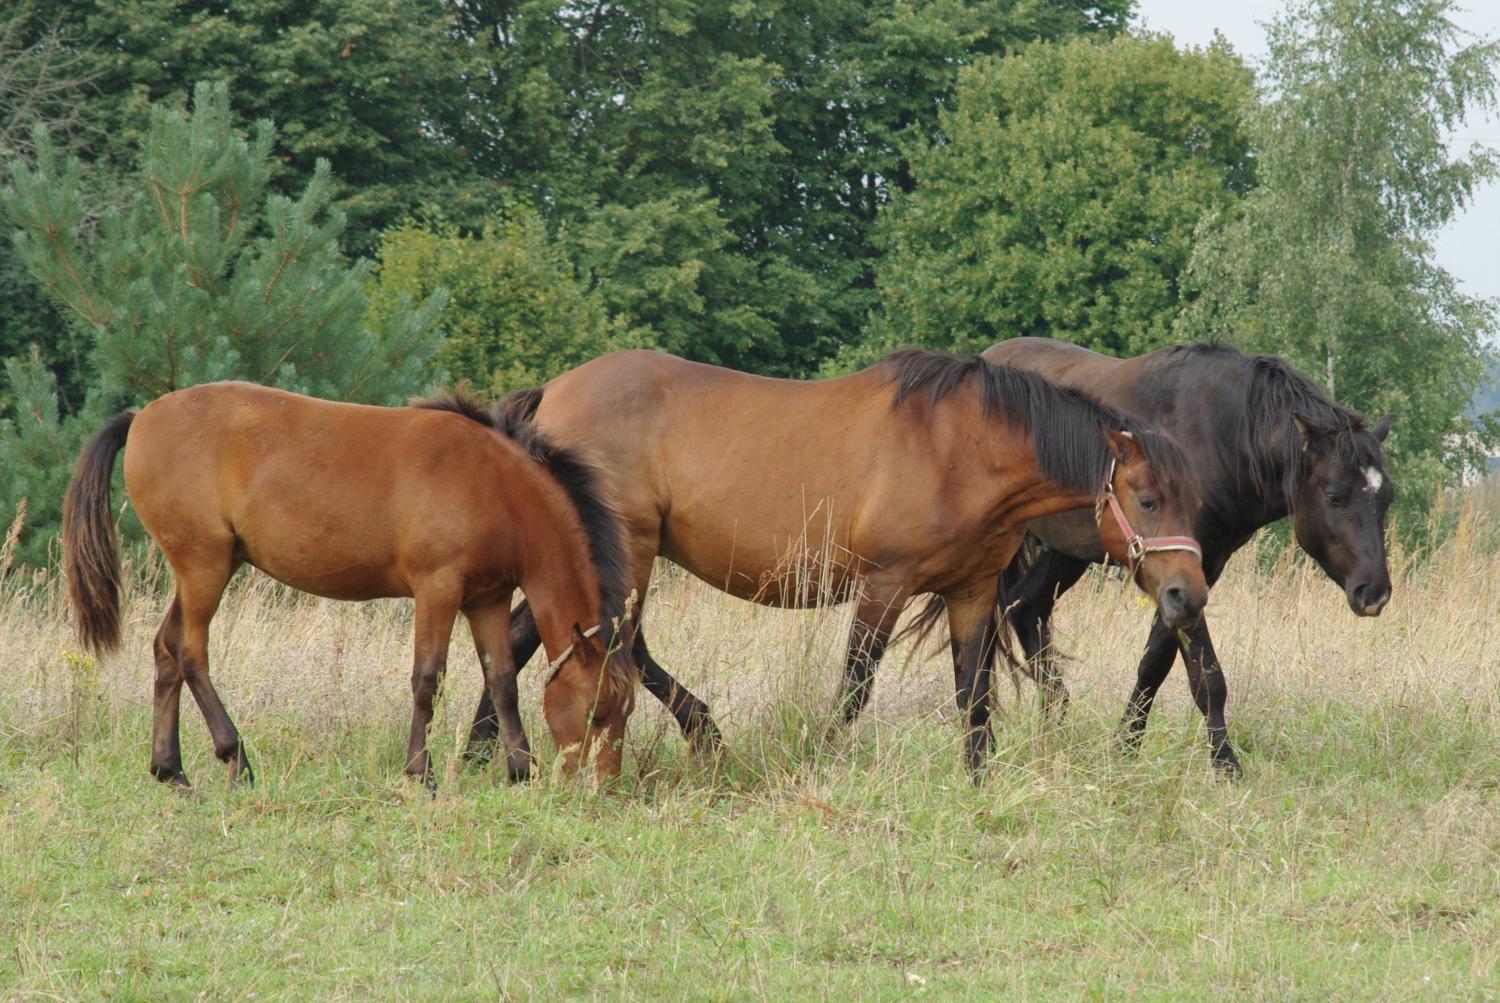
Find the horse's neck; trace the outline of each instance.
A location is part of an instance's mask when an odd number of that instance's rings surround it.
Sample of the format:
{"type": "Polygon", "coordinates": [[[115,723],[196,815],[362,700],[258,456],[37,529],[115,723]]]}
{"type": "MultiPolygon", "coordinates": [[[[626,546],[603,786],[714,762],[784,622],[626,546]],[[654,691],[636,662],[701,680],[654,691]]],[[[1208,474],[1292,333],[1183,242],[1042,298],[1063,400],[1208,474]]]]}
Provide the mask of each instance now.
{"type": "Polygon", "coordinates": [[[520,586],[527,599],[549,658],[555,657],[571,643],[571,629],[576,624],[585,630],[597,623],[600,616],[598,576],[581,544],[561,527],[550,527],[543,531],[528,535],[528,552],[520,586]]]}
{"type": "Polygon", "coordinates": [[[1006,434],[986,437],[994,452],[987,460],[995,468],[1006,470],[1010,475],[995,484],[995,494],[987,506],[995,518],[1011,522],[1023,522],[1064,511],[1086,507],[1094,503],[1096,491],[1067,488],[1046,477],[1039,468],[1033,448],[1031,433],[1008,426],[1006,434]]]}
{"type": "Polygon", "coordinates": [[[1296,455],[1288,457],[1279,449],[1263,447],[1274,440],[1290,417],[1282,415],[1273,425],[1253,431],[1249,442],[1236,437],[1225,443],[1221,454],[1237,458],[1232,467],[1218,471],[1216,475],[1201,477],[1204,504],[1230,531],[1248,533],[1275,522],[1291,514],[1283,488],[1290,465],[1299,462],[1296,455]]]}

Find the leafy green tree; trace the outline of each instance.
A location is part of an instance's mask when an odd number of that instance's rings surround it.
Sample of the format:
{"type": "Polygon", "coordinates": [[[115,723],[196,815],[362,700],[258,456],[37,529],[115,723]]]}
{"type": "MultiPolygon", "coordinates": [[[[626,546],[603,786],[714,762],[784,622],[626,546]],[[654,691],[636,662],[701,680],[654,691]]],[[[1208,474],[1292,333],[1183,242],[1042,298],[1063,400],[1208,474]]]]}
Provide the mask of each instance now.
{"type": "Polygon", "coordinates": [[[1168,343],[1181,299],[1179,280],[1191,252],[1193,232],[1204,213],[1235,204],[1252,180],[1246,138],[1238,123],[1239,106],[1250,94],[1250,73],[1225,46],[1179,52],[1168,39],[1122,37],[1103,43],[1085,40],[1033,45],[1017,57],[981,61],[960,76],[954,108],[941,116],[943,142],[917,142],[910,154],[916,189],[893,202],[881,226],[887,254],[878,267],[883,312],[872,323],[872,338],[840,360],[850,366],[904,343],[974,351],[1002,338],[1023,335],[1057,337],[1113,354],[1135,354],[1168,343]]]}
{"type": "Polygon", "coordinates": [[[350,217],[343,246],[357,253],[372,252],[381,229],[438,208],[465,233],[481,229],[504,189],[536,206],[582,278],[609,311],[614,330],[698,358],[767,372],[807,373],[840,344],[856,339],[874,300],[872,227],[890,191],[911,187],[903,149],[916,137],[932,137],[961,67],[1045,39],[1121,30],[1130,0],[665,0],[648,4],[589,1],[562,5],[525,0],[247,0],[231,4],[157,0],[10,0],[37,24],[60,24],[98,78],[93,100],[104,127],[81,155],[105,177],[125,173],[134,160],[148,103],[172,98],[197,79],[227,80],[248,117],[274,117],[280,127],[270,185],[286,194],[301,189],[317,156],[333,165],[333,203],[350,217]]]}
{"type": "Polygon", "coordinates": [[[1028,3],[884,0],[671,0],[650,4],[585,2],[560,6],[532,0],[470,0],[459,7],[462,34],[487,61],[488,77],[472,82],[479,98],[458,134],[489,174],[504,178],[539,208],[618,323],[637,337],[696,358],[767,372],[805,374],[840,344],[855,339],[874,300],[871,227],[890,190],[909,183],[901,148],[912,136],[930,136],[962,66],[1043,39],[1118,30],[1130,5],[1125,0],[1028,3]]]}
{"type": "Polygon", "coordinates": [[[474,51],[455,36],[458,4],[439,0],[237,0],[233,4],[166,0],[11,0],[39,37],[53,25],[65,33],[93,82],[92,105],[102,127],[82,155],[104,173],[129,174],[145,141],[151,104],[182,98],[198,80],[226,82],[247,120],[272,119],[279,125],[270,185],[285,194],[303,189],[312,179],[312,166],[321,158],[332,166],[330,199],[349,221],[342,238],[347,251],[370,254],[381,230],[429,203],[477,210],[495,190],[494,182],[481,177],[451,134],[468,112],[474,51]]]}
{"type": "Polygon", "coordinates": [[[1263,100],[1248,115],[1260,185],[1235,212],[1224,212],[1204,226],[1186,282],[1196,296],[1176,327],[1183,338],[1223,335],[1243,348],[1286,355],[1321,380],[1344,403],[1372,414],[1391,413],[1397,417],[1389,443],[1407,510],[1426,508],[1435,492],[1498,441],[1493,417],[1472,417],[1467,406],[1486,375],[1481,337],[1494,327],[1494,303],[1464,295],[1432,258],[1429,237],[1465,204],[1477,184],[1496,175],[1496,159],[1488,149],[1451,154],[1444,139],[1471,111],[1495,106],[1498,45],[1475,41],[1452,24],[1450,0],[1314,0],[1298,4],[1271,25],[1263,100]]]}
{"type": "MultiPolygon", "coordinates": [[[[10,163],[10,182],[0,193],[0,212],[15,225],[16,252],[87,343],[93,384],[79,416],[70,418],[57,406],[55,382],[39,355],[7,364],[17,419],[0,430],[0,465],[7,473],[0,501],[12,509],[20,491],[65,474],[85,432],[121,406],[140,405],[168,391],[211,380],[238,377],[320,396],[391,403],[417,387],[440,338],[433,324],[442,299],[435,293],[417,310],[399,309],[376,331],[365,326],[367,264],[350,265],[337,249],[344,216],[329,208],[330,169],[323,161],[298,199],[266,193],[274,135],[270,122],[259,122],[250,141],[235,134],[225,85],[199,84],[190,115],[164,104],[152,108],[130,206],[104,211],[95,230],[83,228],[87,213],[77,159],[61,160],[43,131],[36,133],[36,164],[10,163]]],[[[36,560],[55,524],[61,493],[28,498],[33,528],[23,556],[36,560]]]]}
{"type": "Polygon", "coordinates": [[[377,322],[400,313],[404,302],[425,298],[441,287],[451,299],[442,319],[447,336],[433,362],[451,378],[464,380],[498,395],[526,386],[532,386],[623,343],[607,337],[607,317],[597,294],[587,293],[560,247],[551,239],[538,212],[520,204],[476,235],[465,235],[450,223],[423,227],[412,223],[386,231],[381,241],[377,276],[371,288],[371,318],[377,322]]]}

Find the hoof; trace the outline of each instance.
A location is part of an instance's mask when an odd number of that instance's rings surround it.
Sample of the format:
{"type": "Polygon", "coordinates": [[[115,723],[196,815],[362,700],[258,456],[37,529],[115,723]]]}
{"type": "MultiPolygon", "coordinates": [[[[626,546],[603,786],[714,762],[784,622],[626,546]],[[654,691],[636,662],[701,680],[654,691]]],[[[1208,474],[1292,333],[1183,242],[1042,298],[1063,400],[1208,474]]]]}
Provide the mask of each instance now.
{"type": "Polygon", "coordinates": [[[151,771],[153,776],[159,781],[173,787],[186,789],[192,787],[181,767],[153,767],[151,771]]]}
{"type": "Polygon", "coordinates": [[[977,786],[983,782],[991,739],[988,729],[975,729],[970,731],[966,737],[965,746],[965,762],[973,782],[977,786]]]}
{"type": "Polygon", "coordinates": [[[228,788],[232,790],[240,788],[252,788],[256,785],[254,772],[248,761],[236,764],[232,762],[228,768],[228,788]]]}
{"type": "Polygon", "coordinates": [[[715,722],[706,711],[699,715],[694,716],[683,730],[693,754],[702,759],[712,762],[721,759],[727,749],[721,733],[715,722]]]}
{"type": "Polygon", "coordinates": [[[487,764],[493,757],[499,738],[499,726],[497,720],[492,716],[475,723],[471,730],[462,758],[465,763],[487,764]]]}
{"type": "Polygon", "coordinates": [[[507,779],[512,784],[521,784],[529,782],[531,778],[531,758],[529,754],[521,754],[507,760],[507,779]]]}
{"type": "Polygon", "coordinates": [[[1232,781],[1243,779],[1244,771],[1238,759],[1231,749],[1226,746],[1220,752],[1214,756],[1212,761],[1217,775],[1232,781]]]}

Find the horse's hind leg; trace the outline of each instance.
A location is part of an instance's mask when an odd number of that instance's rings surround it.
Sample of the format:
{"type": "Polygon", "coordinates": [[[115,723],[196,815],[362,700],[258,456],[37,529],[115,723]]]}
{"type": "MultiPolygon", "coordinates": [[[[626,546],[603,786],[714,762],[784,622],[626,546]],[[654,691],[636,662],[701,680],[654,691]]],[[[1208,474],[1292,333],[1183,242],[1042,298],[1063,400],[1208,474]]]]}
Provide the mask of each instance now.
{"type": "Polygon", "coordinates": [[[181,640],[181,614],[178,599],[174,598],[154,640],[153,649],[156,670],[152,732],[151,772],[158,780],[177,786],[189,786],[181,761],[179,718],[181,689],[184,679],[178,660],[181,640]]]}
{"type": "Polygon", "coordinates": [[[712,757],[723,751],[722,735],[705,702],[685,688],[652,657],[647,646],[643,629],[637,629],[632,648],[632,655],[642,673],[642,685],[665,706],[674,718],[695,752],[712,757]]]}
{"type": "Polygon", "coordinates": [[[901,610],[899,604],[890,598],[872,599],[866,598],[859,603],[847,643],[842,684],[838,703],[844,724],[852,724],[867,704],[873,687],[874,673],[881,659],[901,610]]]}
{"type": "MultiPolygon", "coordinates": [[[[509,778],[515,783],[529,778],[531,764],[529,745],[519,714],[516,664],[512,659],[512,649],[508,639],[511,614],[508,597],[504,602],[465,610],[485,679],[485,697],[492,712],[486,717],[490,727],[502,736],[509,778]]],[[[470,730],[470,746],[465,758],[474,759],[474,730],[470,730]]],[[[476,717],[475,730],[479,730],[480,720],[476,717]]]]}
{"type": "Polygon", "coordinates": [[[228,766],[228,779],[231,786],[241,781],[253,784],[253,771],[235,726],[226,711],[209,675],[208,647],[210,622],[216,611],[225,587],[238,564],[226,554],[222,559],[196,562],[186,566],[180,561],[172,562],[177,578],[177,597],[173,604],[180,617],[180,630],[177,648],[177,663],[182,676],[199,707],[212,737],[216,756],[228,766]]]}
{"type": "Polygon", "coordinates": [[[458,589],[430,589],[418,588],[416,598],[414,657],[412,678],[413,710],[406,768],[407,775],[419,778],[430,788],[435,788],[430,766],[427,737],[433,714],[433,705],[446,663],[447,652],[453,624],[458,612],[458,589]]]}

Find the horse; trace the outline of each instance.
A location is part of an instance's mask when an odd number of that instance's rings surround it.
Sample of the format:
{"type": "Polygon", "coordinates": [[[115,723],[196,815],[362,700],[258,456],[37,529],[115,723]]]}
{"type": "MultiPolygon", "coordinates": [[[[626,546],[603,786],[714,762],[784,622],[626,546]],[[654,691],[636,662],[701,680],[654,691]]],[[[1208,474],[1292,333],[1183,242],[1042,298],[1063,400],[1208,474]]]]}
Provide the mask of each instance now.
{"type": "MultiPolygon", "coordinates": [[[[851,721],[868,699],[873,672],[907,599],[931,591],[946,597],[958,704],[967,719],[965,761],[977,772],[990,743],[988,702],[997,635],[994,611],[998,574],[1011,560],[1028,521],[1050,513],[1102,503],[1112,512],[1100,531],[1112,553],[1131,565],[1136,582],[1157,601],[1167,622],[1185,626],[1197,621],[1207,594],[1195,543],[1183,537],[1198,507],[1178,448],[1149,426],[1029,372],[910,349],[856,374],[823,382],[757,377],[649,351],[621,351],[592,360],[536,389],[514,393],[505,406],[514,421],[533,421],[543,434],[580,451],[597,466],[622,516],[635,588],[643,597],[658,553],[729,595],[767,605],[810,606],[854,600],[858,607],[846,650],[840,707],[851,721]],[[1134,527],[1172,539],[1145,540],[1134,527]]],[[[652,658],[639,623],[632,643],[645,687],[667,706],[697,749],[717,749],[720,737],[704,702],[683,688],[652,658]]],[[[468,753],[476,757],[498,729],[511,734],[521,725],[513,703],[495,703],[485,693],[476,712],[468,753]]],[[[511,654],[524,665],[537,644],[524,609],[517,609],[511,654]]]]}
{"type": "MultiPolygon", "coordinates": [[[[230,577],[245,563],[298,590],[343,601],[407,596],[415,599],[414,705],[405,772],[433,787],[426,737],[456,615],[462,611],[471,628],[487,690],[493,700],[515,700],[516,669],[510,658],[509,619],[514,590],[523,589],[550,660],[543,711],[570,773],[592,754],[600,778],[616,776],[637,673],[628,656],[627,571],[618,521],[591,468],[572,451],[515,427],[458,393],[393,408],[330,402],[247,383],[222,382],[178,390],[108,420],[85,447],[66,493],[63,534],[65,570],[80,639],[92,652],[111,652],[120,646],[120,569],[109,495],[115,455],[123,449],[125,486],[134,510],[174,571],[176,592],[153,643],[156,675],[150,772],[168,785],[189,786],[181,761],[178,714],[184,680],[200,707],[231,785],[255,779],[243,742],[209,678],[208,629],[230,577]]],[[[531,754],[524,735],[506,735],[509,772],[529,771],[531,754]]]]}
{"type": "MultiPolygon", "coordinates": [[[[1371,425],[1363,416],[1336,403],[1280,357],[1248,356],[1227,347],[1204,344],[1173,346],[1131,359],[1118,359],[1046,338],[1016,338],[990,346],[982,355],[994,363],[1021,367],[1089,393],[1127,413],[1148,418],[1182,444],[1202,500],[1192,534],[1203,547],[1203,569],[1211,587],[1232,555],[1261,528],[1290,515],[1296,541],[1343,591],[1357,616],[1378,616],[1392,594],[1385,550],[1384,521],[1395,491],[1381,450],[1392,423],[1388,415],[1371,425]]],[[[1061,513],[1032,522],[1031,533],[1042,546],[1029,560],[1024,553],[1006,570],[1000,585],[1000,605],[1041,685],[1044,705],[1060,710],[1068,697],[1052,656],[1050,620],[1055,600],[1106,554],[1094,524],[1074,513],[1061,513]]],[[[1205,619],[1179,633],[1159,617],[1152,627],[1121,726],[1128,747],[1138,746],[1157,692],[1181,649],[1193,698],[1206,720],[1212,762],[1230,773],[1240,769],[1223,717],[1228,688],[1205,619]]]]}

